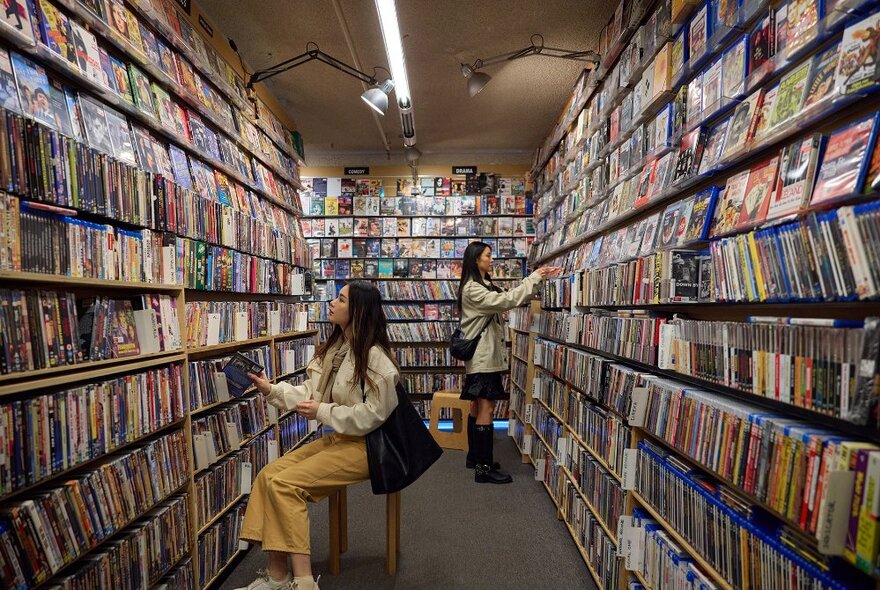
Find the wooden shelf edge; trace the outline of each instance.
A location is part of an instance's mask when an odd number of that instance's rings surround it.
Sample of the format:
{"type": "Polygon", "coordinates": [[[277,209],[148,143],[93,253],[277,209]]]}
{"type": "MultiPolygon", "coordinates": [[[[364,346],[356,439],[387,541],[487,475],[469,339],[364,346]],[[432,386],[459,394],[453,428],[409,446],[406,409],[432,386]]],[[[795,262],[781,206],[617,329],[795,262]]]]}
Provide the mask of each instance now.
{"type": "Polygon", "coordinates": [[[41,283],[73,286],[110,288],[132,290],[138,290],[160,292],[179,292],[184,289],[183,285],[140,282],[119,280],[99,279],[42,273],[2,270],[0,274],[0,280],[4,281],[41,283]]]}
{"type": "Polygon", "coordinates": [[[197,530],[197,537],[205,533],[209,528],[215,524],[230,510],[239,502],[249,495],[242,493],[224,507],[208,521],[197,530]]]}

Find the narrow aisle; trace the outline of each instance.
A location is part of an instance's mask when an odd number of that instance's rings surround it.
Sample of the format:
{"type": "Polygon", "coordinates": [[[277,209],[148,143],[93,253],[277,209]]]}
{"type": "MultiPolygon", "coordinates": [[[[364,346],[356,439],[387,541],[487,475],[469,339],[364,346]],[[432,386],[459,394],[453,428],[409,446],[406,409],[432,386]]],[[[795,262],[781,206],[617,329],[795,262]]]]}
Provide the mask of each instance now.
{"type": "MultiPolygon", "coordinates": [[[[467,589],[596,588],[566,528],[554,517],[555,506],[540,482],[534,481],[532,465],[520,463],[514,443],[503,431],[496,433],[496,458],[515,478],[510,485],[478,485],[473,482],[473,472],[464,469],[464,452],[449,450],[423,478],[403,493],[402,549],[397,577],[388,577],[384,570],[384,499],[372,495],[367,482],[349,489],[349,551],[343,555],[341,576],[321,575],[320,590],[351,588],[384,589],[467,589]]],[[[316,575],[327,572],[328,546],[327,501],[311,508],[313,560],[316,575]]],[[[265,559],[260,551],[252,549],[220,588],[230,590],[251,582],[256,570],[265,566],[265,559]]]]}

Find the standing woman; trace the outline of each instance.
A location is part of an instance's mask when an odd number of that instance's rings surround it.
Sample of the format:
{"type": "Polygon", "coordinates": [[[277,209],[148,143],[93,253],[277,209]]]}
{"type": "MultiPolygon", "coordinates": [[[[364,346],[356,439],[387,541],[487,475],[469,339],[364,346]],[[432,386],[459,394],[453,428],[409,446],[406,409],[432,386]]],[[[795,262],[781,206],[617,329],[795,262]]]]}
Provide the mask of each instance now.
{"type": "Polygon", "coordinates": [[[505,327],[501,313],[521,305],[536,294],[543,279],[558,274],[560,269],[553,267],[541,267],[524,280],[523,284],[509,291],[505,291],[493,284],[491,279],[492,265],[491,248],[486,243],[477,241],[468,245],[463,256],[461,277],[458,294],[458,305],[464,337],[470,339],[480,336],[473,359],[465,362],[466,376],[460,399],[472,401],[468,423],[468,451],[466,467],[475,469],[475,483],[511,483],[512,477],[503,471],[493,458],[494,431],[493,422],[496,401],[509,399],[509,395],[503,387],[502,376],[509,371],[505,338],[505,327]]]}
{"type": "Polygon", "coordinates": [[[331,335],[319,348],[307,369],[307,380],[299,386],[282,383],[271,385],[264,375],[250,377],[267,401],[283,411],[295,409],[299,415],[310,420],[316,419],[332,429],[332,433],[275,460],[262,469],[254,481],[241,530],[241,540],[260,544],[269,557],[268,571],[259,572],[256,580],[241,590],[318,590],[317,582],[312,578],[308,502],[317,502],[341,487],[369,479],[369,470],[364,436],[383,424],[397,405],[396,385],[400,374],[391,352],[380,292],[368,282],[356,281],[345,286],[330,304],[329,322],[334,325],[331,335]]]}

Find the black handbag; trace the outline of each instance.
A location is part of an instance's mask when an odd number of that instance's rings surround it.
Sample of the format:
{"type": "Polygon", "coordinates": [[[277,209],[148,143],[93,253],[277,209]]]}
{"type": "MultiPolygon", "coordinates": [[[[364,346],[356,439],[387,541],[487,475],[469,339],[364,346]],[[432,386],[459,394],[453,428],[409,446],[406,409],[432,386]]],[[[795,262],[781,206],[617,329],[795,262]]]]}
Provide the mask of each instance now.
{"type": "MultiPolygon", "coordinates": [[[[366,447],[372,491],[376,495],[393,493],[401,490],[416,481],[442,454],[442,449],[436,442],[409,399],[406,391],[402,384],[398,383],[396,389],[398,404],[384,423],[366,435],[366,447]]],[[[363,401],[367,400],[363,381],[362,380],[363,401]]]]}
{"type": "Polygon", "coordinates": [[[489,316],[488,320],[475,338],[469,339],[465,338],[460,324],[450,336],[449,346],[451,356],[459,360],[467,361],[472,359],[476,351],[480,339],[483,333],[492,321],[494,316],[489,316]]]}

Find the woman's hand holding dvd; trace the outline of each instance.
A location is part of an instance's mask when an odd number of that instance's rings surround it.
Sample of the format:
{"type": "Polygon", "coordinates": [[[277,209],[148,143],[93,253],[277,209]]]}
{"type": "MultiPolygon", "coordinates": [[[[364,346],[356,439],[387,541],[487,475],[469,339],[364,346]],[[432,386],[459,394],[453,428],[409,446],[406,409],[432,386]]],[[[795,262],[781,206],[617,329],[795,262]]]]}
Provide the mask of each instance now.
{"type": "Polygon", "coordinates": [[[254,385],[258,390],[261,393],[265,396],[268,395],[271,389],[271,384],[265,375],[265,371],[259,374],[261,375],[257,375],[253,373],[248,373],[248,376],[254,384],[254,385]]]}

